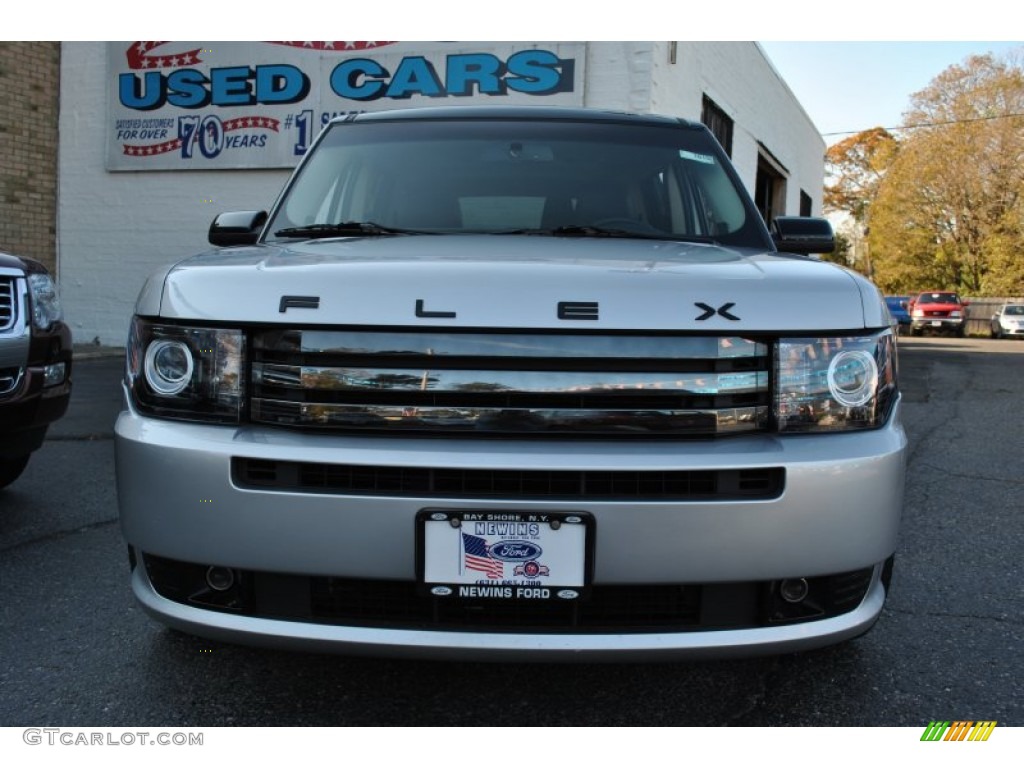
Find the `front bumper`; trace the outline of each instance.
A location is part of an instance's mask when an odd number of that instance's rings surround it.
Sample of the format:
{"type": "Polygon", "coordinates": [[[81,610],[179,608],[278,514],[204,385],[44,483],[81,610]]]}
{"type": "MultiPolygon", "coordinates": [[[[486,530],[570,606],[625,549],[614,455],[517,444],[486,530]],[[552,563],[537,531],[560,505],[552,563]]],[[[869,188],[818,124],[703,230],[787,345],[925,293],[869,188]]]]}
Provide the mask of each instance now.
{"type": "Polygon", "coordinates": [[[874,568],[862,602],[842,615],[790,625],[739,629],[669,631],[531,632],[443,631],[409,627],[346,626],[210,610],[159,595],[140,562],[132,575],[135,594],[149,612],[163,622],[194,633],[228,640],[318,650],[459,658],[655,658],[783,652],[821,646],[862,634],[876,620],[885,597],[880,565],[894,552],[902,504],[906,441],[897,406],[888,424],[880,430],[847,434],[742,437],[715,441],[631,443],[605,441],[553,442],[359,438],[302,434],[270,429],[222,427],[153,420],[126,409],[115,424],[121,529],[135,553],[184,562],[283,575],[410,582],[416,579],[416,514],[425,507],[481,511],[587,511],[596,520],[593,585],[725,584],[809,577],[874,568]],[[784,467],[785,489],[769,499],[712,501],[538,500],[285,491],[240,487],[232,477],[232,458],[372,466],[634,471],[784,467]]]}
{"type": "Polygon", "coordinates": [[[41,446],[49,425],[64,415],[70,402],[71,384],[72,350],[70,329],[62,322],[46,331],[38,331],[32,336],[26,328],[24,339],[0,338],[0,353],[17,346],[26,356],[18,363],[12,354],[0,354],[0,365],[5,381],[10,382],[10,389],[0,392],[0,458],[15,458],[27,455],[41,446]],[[63,364],[63,380],[48,386],[45,381],[46,366],[63,364]]]}
{"type": "Polygon", "coordinates": [[[965,327],[966,318],[931,317],[917,318],[916,317],[911,319],[911,329],[914,331],[933,331],[958,332],[965,327]]]}
{"type": "Polygon", "coordinates": [[[133,569],[132,590],[146,612],[162,623],[188,633],[224,641],[291,650],[405,658],[453,660],[558,662],[651,661],[768,655],[809,650],[849,640],[867,632],[879,618],[887,594],[881,578],[882,566],[876,567],[869,590],[859,606],[847,614],[815,622],[765,628],[695,632],[591,633],[532,633],[422,630],[331,625],[242,616],[196,608],[161,597],[154,589],[141,566],[133,569]]]}

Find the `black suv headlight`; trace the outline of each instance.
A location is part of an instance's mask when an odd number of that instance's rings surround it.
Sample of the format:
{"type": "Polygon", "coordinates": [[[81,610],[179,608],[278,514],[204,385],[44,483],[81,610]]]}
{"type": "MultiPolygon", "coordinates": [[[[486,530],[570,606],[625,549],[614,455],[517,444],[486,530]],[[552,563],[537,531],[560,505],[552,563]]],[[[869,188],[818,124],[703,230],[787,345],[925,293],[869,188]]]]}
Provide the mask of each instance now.
{"type": "Polygon", "coordinates": [[[892,331],[888,329],[872,335],[841,337],[780,339],[778,345],[775,410],[779,431],[784,433],[856,430],[876,428],[885,423],[897,396],[896,347],[892,331]]]}
{"type": "Polygon", "coordinates": [[[46,330],[56,323],[63,320],[63,313],[57,289],[50,275],[45,273],[32,273],[26,278],[32,299],[32,319],[33,325],[41,330],[46,330]]]}
{"type": "Polygon", "coordinates": [[[239,423],[244,403],[244,377],[245,337],[241,330],[158,323],[136,317],[132,321],[128,342],[125,379],[135,404],[140,412],[166,418],[224,423],[239,423]]]}

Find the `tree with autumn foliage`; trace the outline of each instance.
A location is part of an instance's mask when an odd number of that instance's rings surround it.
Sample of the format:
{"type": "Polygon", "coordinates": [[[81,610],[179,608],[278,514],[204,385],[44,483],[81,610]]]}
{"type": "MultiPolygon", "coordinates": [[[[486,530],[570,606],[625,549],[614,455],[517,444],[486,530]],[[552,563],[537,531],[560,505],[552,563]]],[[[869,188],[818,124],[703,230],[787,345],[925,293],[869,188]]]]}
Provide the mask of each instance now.
{"type": "Polygon", "coordinates": [[[874,272],[869,257],[868,243],[865,235],[869,229],[871,206],[877,196],[879,187],[887,169],[898,152],[898,142],[885,128],[877,127],[853,135],[829,148],[826,155],[828,182],[825,188],[824,205],[826,211],[845,213],[849,218],[836,233],[843,234],[844,251],[840,253],[838,247],[831,260],[851,266],[869,276],[874,272]]]}
{"type": "Polygon", "coordinates": [[[824,205],[827,210],[847,213],[861,226],[867,226],[871,204],[874,200],[886,171],[895,158],[898,148],[898,141],[884,128],[878,127],[856,134],[829,147],[826,156],[826,165],[829,182],[825,190],[824,205]]]}
{"type": "Polygon", "coordinates": [[[887,292],[901,293],[924,289],[948,289],[975,296],[1024,294],[1024,71],[1018,61],[986,55],[973,57],[944,71],[923,90],[913,95],[910,109],[904,116],[908,128],[878,183],[870,203],[870,242],[874,280],[887,292]]]}

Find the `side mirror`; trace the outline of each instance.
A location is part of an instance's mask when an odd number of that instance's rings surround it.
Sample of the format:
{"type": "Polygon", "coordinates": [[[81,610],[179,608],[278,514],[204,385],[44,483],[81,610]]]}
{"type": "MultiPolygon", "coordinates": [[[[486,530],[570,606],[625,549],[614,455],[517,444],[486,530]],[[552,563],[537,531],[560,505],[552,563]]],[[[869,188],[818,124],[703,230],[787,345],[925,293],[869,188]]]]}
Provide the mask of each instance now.
{"type": "Polygon", "coordinates": [[[900,300],[899,305],[902,309],[908,309],[909,307],[910,302],[906,301],[901,301],[900,300]]]}
{"type": "Polygon", "coordinates": [[[961,304],[963,307],[967,307],[970,306],[971,302],[967,301],[962,301],[961,304]]]}
{"type": "Polygon", "coordinates": [[[237,211],[222,213],[216,216],[210,226],[208,234],[208,241],[215,246],[224,247],[255,244],[267,220],[267,211],[237,211]]]}
{"type": "Polygon", "coordinates": [[[835,250],[835,238],[830,222],[823,218],[799,217],[778,217],[773,220],[772,237],[778,251],[801,254],[830,253],[835,250]]]}

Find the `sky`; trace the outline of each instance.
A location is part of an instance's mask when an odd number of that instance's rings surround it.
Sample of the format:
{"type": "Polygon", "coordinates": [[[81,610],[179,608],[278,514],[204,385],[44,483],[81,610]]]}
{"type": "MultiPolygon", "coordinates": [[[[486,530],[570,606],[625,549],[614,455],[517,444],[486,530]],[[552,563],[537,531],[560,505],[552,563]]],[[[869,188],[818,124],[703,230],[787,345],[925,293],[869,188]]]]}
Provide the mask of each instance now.
{"type": "Polygon", "coordinates": [[[961,63],[971,55],[990,53],[1001,55],[1016,50],[1024,56],[1024,42],[913,41],[909,42],[806,42],[761,42],[762,47],[829,145],[841,140],[851,133],[879,126],[889,129],[902,125],[902,113],[908,108],[911,95],[927,86],[933,78],[951,65],[961,63]]]}

